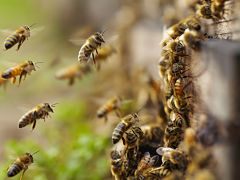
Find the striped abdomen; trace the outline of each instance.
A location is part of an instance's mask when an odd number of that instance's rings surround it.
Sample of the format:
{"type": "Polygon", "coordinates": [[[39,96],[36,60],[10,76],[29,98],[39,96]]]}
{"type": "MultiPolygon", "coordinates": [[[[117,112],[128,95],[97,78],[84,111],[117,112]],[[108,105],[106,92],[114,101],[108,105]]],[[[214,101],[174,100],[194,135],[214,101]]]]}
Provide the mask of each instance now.
{"type": "Polygon", "coordinates": [[[7,69],[7,70],[3,72],[1,76],[2,76],[2,78],[6,79],[14,77],[21,74],[22,70],[22,68],[16,67],[12,67],[14,68],[7,69]]]}
{"type": "Polygon", "coordinates": [[[181,128],[183,126],[184,120],[183,118],[180,114],[176,113],[175,114],[176,117],[174,123],[175,121],[175,126],[181,128]]]}
{"type": "Polygon", "coordinates": [[[111,104],[107,104],[105,105],[98,110],[97,114],[98,118],[102,118],[103,117],[108,113],[115,109],[115,108],[113,104],[109,105],[111,104]]]}
{"type": "Polygon", "coordinates": [[[94,47],[87,41],[81,48],[79,52],[78,59],[78,61],[87,62],[89,59],[91,54],[94,50],[94,47]]]}
{"type": "Polygon", "coordinates": [[[18,42],[20,38],[18,34],[15,33],[11,35],[7,37],[7,38],[4,43],[6,50],[12,47],[18,42]]]}
{"type": "Polygon", "coordinates": [[[7,175],[8,177],[12,177],[18,174],[23,168],[22,164],[20,163],[14,163],[7,171],[7,175]]]}
{"type": "Polygon", "coordinates": [[[183,94],[183,87],[184,83],[182,79],[180,78],[176,80],[174,89],[176,97],[177,96],[182,96],[183,94]]]}
{"type": "Polygon", "coordinates": [[[123,122],[120,122],[114,130],[112,136],[112,140],[113,144],[115,144],[122,138],[123,134],[127,129],[127,124],[123,122]]]}
{"type": "Polygon", "coordinates": [[[22,128],[30,124],[35,120],[37,119],[34,117],[34,111],[30,111],[26,113],[19,121],[19,128],[22,128]]]}

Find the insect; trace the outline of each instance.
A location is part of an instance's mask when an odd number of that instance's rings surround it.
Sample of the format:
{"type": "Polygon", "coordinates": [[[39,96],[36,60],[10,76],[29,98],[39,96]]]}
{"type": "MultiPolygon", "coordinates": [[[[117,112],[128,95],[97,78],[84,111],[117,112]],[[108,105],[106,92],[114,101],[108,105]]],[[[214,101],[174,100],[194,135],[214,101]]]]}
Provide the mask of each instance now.
{"type": "Polygon", "coordinates": [[[97,117],[100,118],[104,117],[106,123],[108,118],[107,117],[108,113],[113,112],[111,111],[115,111],[115,112],[118,117],[122,117],[120,115],[119,109],[122,104],[123,104],[123,100],[122,98],[118,96],[113,96],[115,97],[110,98],[107,102],[100,107],[97,112],[97,117]]]}
{"type": "Polygon", "coordinates": [[[85,43],[84,43],[80,49],[78,56],[78,61],[81,62],[88,62],[90,59],[91,53],[92,55],[92,56],[94,64],[96,64],[94,54],[94,50],[98,54],[97,48],[98,50],[99,46],[100,48],[102,43],[105,43],[105,41],[103,37],[103,33],[96,32],[87,39],[85,43]]]}
{"type": "Polygon", "coordinates": [[[156,179],[165,177],[171,174],[171,173],[170,169],[165,167],[166,166],[159,166],[161,167],[151,168],[145,173],[147,178],[151,178],[155,179],[154,178],[156,179]]]}
{"type": "Polygon", "coordinates": [[[181,128],[177,127],[176,128],[172,122],[169,122],[166,128],[165,127],[165,131],[163,139],[164,143],[164,147],[166,147],[177,148],[180,143],[183,139],[183,130],[181,128]]]}
{"type": "Polygon", "coordinates": [[[140,121],[139,120],[137,113],[132,113],[134,114],[130,114],[122,118],[121,122],[117,125],[113,132],[112,136],[112,140],[113,144],[116,144],[122,137],[123,143],[124,145],[125,143],[125,139],[124,141],[123,135],[128,129],[140,121]]]}
{"type": "Polygon", "coordinates": [[[226,10],[224,7],[225,2],[229,0],[212,0],[211,5],[212,16],[216,19],[214,20],[222,19],[226,10]]]}
{"type": "Polygon", "coordinates": [[[177,40],[171,40],[168,44],[168,45],[163,48],[167,50],[166,52],[172,56],[186,56],[186,49],[184,45],[181,41],[177,40]]]}
{"type": "Polygon", "coordinates": [[[44,119],[45,122],[45,118],[48,117],[50,112],[54,112],[52,108],[53,106],[54,108],[57,103],[51,105],[48,103],[44,103],[36,106],[25,114],[23,115],[19,121],[19,128],[22,128],[30,124],[34,124],[32,125],[32,129],[33,131],[36,125],[36,120],[40,119],[44,119]]]}
{"type": "Polygon", "coordinates": [[[14,45],[18,43],[17,51],[18,49],[19,51],[19,49],[24,41],[25,41],[26,38],[27,40],[29,36],[30,38],[30,27],[33,25],[29,26],[25,25],[19,28],[13,33],[7,37],[4,43],[5,49],[7,50],[14,46],[14,45]]]}
{"type": "Polygon", "coordinates": [[[206,4],[201,5],[197,11],[197,14],[201,17],[207,19],[212,19],[213,18],[212,13],[211,6],[212,5],[208,4],[204,3],[206,4]]]}
{"type": "Polygon", "coordinates": [[[99,71],[100,67],[100,62],[102,61],[106,61],[107,59],[108,58],[113,54],[117,52],[115,48],[111,45],[106,45],[108,46],[105,46],[100,49],[99,50],[97,56],[96,55],[95,60],[97,63],[97,68],[99,71]]]}
{"type": "Polygon", "coordinates": [[[169,160],[171,163],[176,164],[181,167],[181,169],[187,170],[186,169],[188,163],[186,154],[182,151],[178,149],[174,149],[167,147],[159,147],[156,151],[158,154],[162,156],[162,163],[164,163],[169,160]]]}
{"type": "Polygon", "coordinates": [[[115,179],[119,180],[123,179],[124,175],[125,176],[123,172],[122,165],[123,167],[123,162],[122,158],[121,153],[116,150],[113,150],[111,153],[111,172],[114,177],[115,175],[115,179]]]}
{"type": "Polygon", "coordinates": [[[25,172],[28,168],[28,166],[29,166],[34,162],[33,157],[33,155],[37,153],[39,151],[37,151],[32,154],[28,153],[26,153],[23,155],[19,156],[13,164],[9,167],[7,171],[7,175],[8,177],[12,177],[16,175],[22,171],[23,170],[22,174],[20,178],[20,180],[22,180],[23,176],[25,172]]]}
{"type": "Polygon", "coordinates": [[[144,134],[144,143],[157,143],[158,147],[160,145],[163,145],[163,139],[162,141],[163,137],[164,131],[163,131],[161,126],[156,123],[154,124],[152,124],[141,126],[141,128],[144,134]]]}
{"type": "Polygon", "coordinates": [[[90,66],[87,64],[80,64],[78,63],[60,70],[56,73],[55,77],[58,79],[68,79],[69,81],[69,83],[68,83],[70,86],[74,84],[76,78],[82,79],[81,78],[82,76],[90,72],[91,70],[90,66]]]}
{"type": "Polygon", "coordinates": [[[184,45],[191,48],[195,50],[199,50],[200,48],[200,34],[198,32],[191,30],[191,31],[188,29],[187,28],[183,35],[181,35],[179,39],[183,41],[184,45]]]}
{"type": "Polygon", "coordinates": [[[25,79],[27,74],[30,75],[32,71],[36,71],[36,68],[35,67],[37,63],[32,62],[34,61],[29,60],[27,61],[26,61],[6,70],[2,72],[1,77],[5,79],[8,79],[13,78],[12,83],[14,84],[16,81],[16,76],[20,76],[19,78],[19,82],[18,86],[20,85],[22,77],[24,76],[24,80],[25,79]]]}
{"type": "Polygon", "coordinates": [[[161,59],[158,64],[160,77],[163,78],[165,77],[165,74],[168,68],[169,64],[167,59],[161,59]]]}
{"type": "Polygon", "coordinates": [[[151,157],[149,152],[145,152],[144,155],[139,163],[136,171],[135,172],[135,177],[137,178],[144,179],[145,174],[146,170],[150,168],[158,161],[159,157],[158,155],[153,155],[155,156],[151,157]]]}
{"type": "Polygon", "coordinates": [[[171,111],[170,116],[174,126],[180,128],[184,128],[184,130],[187,126],[184,118],[183,118],[181,114],[177,113],[176,113],[173,111],[171,111]]]}
{"type": "Polygon", "coordinates": [[[141,140],[143,139],[144,135],[144,134],[140,127],[134,127],[130,128],[127,132],[125,132],[126,135],[124,139],[125,139],[125,147],[123,155],[124,153],[125,155],[125,152],[129,149],[136,148],[136,151],[140,150],[139,149],[139,145],[141,140]]]}

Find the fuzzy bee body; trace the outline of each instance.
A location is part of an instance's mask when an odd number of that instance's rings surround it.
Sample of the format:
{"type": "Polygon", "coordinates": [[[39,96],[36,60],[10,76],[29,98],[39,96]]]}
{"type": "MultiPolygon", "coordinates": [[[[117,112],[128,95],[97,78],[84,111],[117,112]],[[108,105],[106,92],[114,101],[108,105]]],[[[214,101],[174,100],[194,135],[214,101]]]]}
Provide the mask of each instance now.
{"type": "Polygon", "coordinates": [[[23,155],[18,157],[14,163],[9,167],[7,171],[7,175],[8,177],[12,177],[16,175],[22,171],[23,169],[23,172],[21,176],[20,180],[22,180],[22,178],[25,172],[28,168],[28,166],[32,164],[33,162],[33,157],[30,153],[26,153],[23,155]]]}
{"type": "Polygon", "coordinates": [[[27,25],[23,26],[18,29],[12,34],[7,37],[4,43],[5,49],[7,50],[14,46],[14,45],[18,43],[18,45],[17,49],[18,51],[24,41],[29,37],[30,37],[30,30],[29,26],[25,26],[27,25]]]}
{"type": "MultiPolygon", "coordinates": [[[[116,144],[122,137],[123,139],[123,134],[132,126],[139,121],[138,116],[135,112],[134,114],[130,114],[124,117],[123,118],[121,122],[117,125],[113,132],[112,136],[112,140],[113,144],[116,144]]],[[[123,143],[125,143],[124,141],[123,143]]]]}
{"type": "Polygon", "coordinates": [[[82,46],[80,49],[78,56],[78,61],[81,62],[88,62],[90,58],[90,57],[92,53],[94,63],[95,63],[94,52],[95,50],[98,55],[98,53],[97,48],[101,47],[101,44],[105,42],[102,34],[98,32],[96,32],[96,33],[89,37],[86,41],[82,46]]]}
{"type": "Polygon", "coordinates": [[[20,85],[22,77],[24,76],[24,80],[25,79],[27,74],[29,74],[30,75],[32,71],[36,71],[35,66],[35,65],[32,61],[28,60],[30,61],[26,61],[22,63],[21,63],[18,65],[8,69],[2,72],[1,77],[5,79],[13,78],[12,83],[14,84],[16,80],[16,76],[20,76],[19,79],[19,85],[20,85]]]}
{"type": "Polygon", "coordinates": [[[49,112],[53,112],[53,110],[51,106],[47,103],[42,103],[44,104],[41,104],[35,107],[31,110],[29,111],[24,115],[22,117],[19,121],[19,128],[22,128],[30,124],[34,124],[32,125],[32,129],[33,131],[36,125],[36,120],[40,119],[44,119],[44,121],[46,117],[49,116],[49,112]]]}

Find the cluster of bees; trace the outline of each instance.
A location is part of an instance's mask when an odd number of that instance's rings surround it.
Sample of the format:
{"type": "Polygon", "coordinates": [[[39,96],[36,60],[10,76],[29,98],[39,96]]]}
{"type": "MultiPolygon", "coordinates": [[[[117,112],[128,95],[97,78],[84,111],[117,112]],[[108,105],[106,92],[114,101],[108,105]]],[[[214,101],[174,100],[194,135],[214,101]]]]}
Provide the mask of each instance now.
{"type": "MultiPolygon", "coordinates": [[[[194,109],[198,99],[194,84],[194,80],[200,75],[193,75],[191,70],[192,66],[192,59],[191,54],[201,50],[201,42],[213,37],[204,32],[204,28],[209,25],[203,19],[210,19],[214,22],[225,20],[224,16],[226,11],[225,5],[227,0],[196,0],[191,5],[196,12],[190,15],[176,24],[172,25],[164,34],[161,44],[161,57],[158,66],[161,79],[161,83],[154,78],[150,78],[149,83],[154,90],[156,94],[158,105],[158,114],[157,121],[150,124],[140,125],[141,123],[138,113],[134,113],[121,117],[121,120],[114,129],[112,135],[112,142],[114,145],[110,155],[111,163],[111,172],[114,177],[119,180],[126,179],[207,179],[216,179],[217,175],[214,169],[215,162],[210,150],[206,149],[199,140],[196,133],[198,127],[193,126],[194,109]]],[[[114,111],[119,116],[117,112],[123,103],[122,98],[114,97],[99,109],[98,114],[99,118],[106,117],[107,113],[114,111]]]]}
{"type": "MultiPolygon", "coordinates": [[[[150,124],[141,124],[141,119],[139,112],[143,107],[139,111],[123,116],[120,111],[121,106],[126,102],[122,97],[116,96],[108,100],[97,112],[97,118],[104,118],[107,123],[107,117],[110,112],[115,111],[116,115],[121,119],[114,129],[112,135],[112,142],[114,146],[110,154],[111,162],[111,172],[114,177],[119,180],[130,179],[159,179],[163,178],[168,179],[215,179],[216,175],[209,168],[213,163],[213,159],[210,151],[206,151],[198,140],[196,134],[196,129],[192,127],[191,119],[194,113],[194,104],[196,100],[196,94],[193,81],[196,77],[192,75],[191,68],[191,55],[192,51],[201,51],[201,41],[209,39],[203,31],[203,24],[202,19],[211,19],[216,22],[224,18],[226,0],[197,0],[190,5],[196,12],[167,29],[164,33],[164,37],[161,43],[161,58],[158,65],[161,82],[151,77],[148,82],[156,94],[158,115],[157,121],[150,124]]],[[[97,70],[100,69],[100,63],[116,52],[115,48],[111,45],[107,45],[101,48],[102,43],[105,43],[103,32],[97,32],[90,36],[81,47],[77,57],[79,62],[56,73],[56,78],[69,80],[69,85],[73,85],[76,78],[80,78],[84,75],[92,71],[88,61],[92,60],[97,70]]],[[[7,80],[12,78],[12,83],[16,83],[16,77],[19,76],[18,86],[20,85],[23,76],[30,75],[32,71],[36,71],[37,64],[41,62],[35,62],[28,60],[2,72],[0,79],[0,85],[5,84],[7,80]]],[[[19,121],[19,129],[31,124],[34,131],[37,120],[41,119],[45,120],[52,112],[56,104],[43,103],[35,107],[26,113],[19,121]]],[[[10,177],[14,176],[23,170],[20,180],[21,180],[29,165],[33,163],[33,155],[37,153],[27,153],[17,158],[7,171],[7,176],[10,177]]],[[[9,36],[4,43],[6,50],[18,43],[17,51],[21,47],[23,42],[30,37],[30,26],[22,26],[9,36]]]]}

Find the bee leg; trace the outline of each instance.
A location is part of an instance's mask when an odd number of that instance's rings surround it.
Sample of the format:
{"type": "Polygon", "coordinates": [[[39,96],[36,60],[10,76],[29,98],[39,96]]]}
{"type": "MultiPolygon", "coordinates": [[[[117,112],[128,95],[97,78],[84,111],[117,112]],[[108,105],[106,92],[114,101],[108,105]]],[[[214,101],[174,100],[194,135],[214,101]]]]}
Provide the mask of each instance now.
{"type": "Polygon", "coordinates": [[[28,168],[27,166],[26,169],[25,167],[20,178],[20,180],[22,180],[23,176],[25,172],[28,168]]]}
{"type": "Polygon", "coordinates": [[[26,77],[26,71],[22,71],[19,78],[19,82],[18,87],[20,85],[23,74],[25,76],[24,80],[26,77]]]}
{"type": "Polygon", "coordinates": [[[33,121],[32,132],[35,128],[36,124],[36,120],[33,121]]]}
{"type": "Polygon", "coordinates": [[[12,83],[13,85],[16,81],[16,77],[13,77],[12,83]]]}
{"type": "Polygon", "coordinates": [[[107,116],[104,116],[104,121],[106,124],[108,119],[107,116]]]}
{"type": "Polygon", "coordinates": [[[17,49],[18,51],[19,49],[24,41],[25,41],[25,36],[21,36],[19,42],[17,49]]]}
{"type": "Polygon", "coordinates": [[[74,84],[74,78],[70,78],[68,85],[71,86],[74,84]]]}
{"type": "Polygon", "coordinates": [[[92,53],[93,61],[93,62],[95,66],[96,69],[96,63],[94,55],[94,53],[92,53]]]}
{"type": "Polygon", "coordinates": [[[123,136],[122,139],[123,145],[125,145],[125,140],[123,136]]]}
{"type": "Polygon", "coordinates": [[[121,118],[121,113],[119,109],[116,109],[115,112],[116,116],[120,118],[121,118]]]}
{"type": "Polygon", "coordinates": [[[96,48],[96,53],[98,56],[98,52],[96,48]]]}

